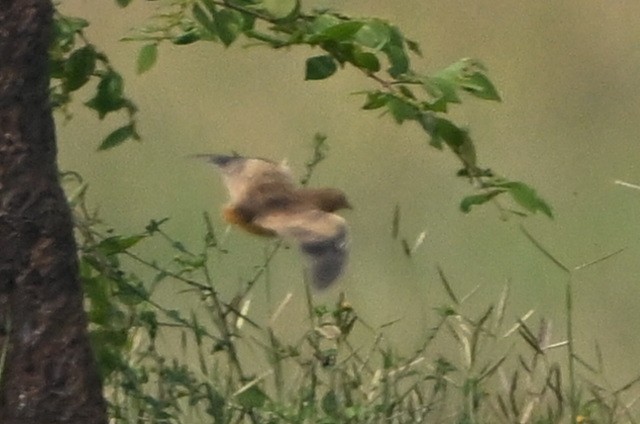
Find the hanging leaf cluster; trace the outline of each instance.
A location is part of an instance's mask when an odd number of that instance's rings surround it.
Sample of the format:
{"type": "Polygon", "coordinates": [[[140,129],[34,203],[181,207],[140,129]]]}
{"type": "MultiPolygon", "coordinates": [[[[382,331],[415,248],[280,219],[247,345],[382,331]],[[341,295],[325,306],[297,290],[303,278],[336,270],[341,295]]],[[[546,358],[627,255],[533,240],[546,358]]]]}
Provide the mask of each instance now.
{"type": "Polygon", "coordinates": [[[110,114],[116,114],[124,112],[126,123],[109,133],[99,145],[99,151],[117,146],[127,140],[140,140],[136,127],[136,106],[125,94],[123,77],[110,63],[107,56],[88,40],[83,31],[90,24],[84,19],[62,15],[56,11],[54,22],[54,32],[53,41],[49,49],[51,82],[50,87],[50,97],[53,108],[62,111],[69,120],[71,116],[69,105],[78,90],[88,87],[93,91],[93,95],[84,102],[85,106],[95,111],[101,120],[110,114]]]}
{"type": "MultiPolygon", "coordinates": [[[[367,17],[353,17],[327,9],[304,11],[300,0],[169,0],[161,3],[147,23],[133,30],[122,40],[142,42],[137,59],[137,72],[142,73],[152,70],[159,57],[159,44],[167,42],[180,47],[203,41],[218,43],[227,48],[240,40],[277,49],[302,45],[312,48],[313,53],[305,61],[304,79],[312,81],[327,79],[346,67],[354,69],[373,82],[373,88],[361,92],[364,110],[377,110],[398,124],[413,122],[423,130],[429,144],[440,151],[447,147],[460,161],[461,165],[458,175],[468,180],[474,188],[474,192],[461,200],[460,209],[466,213],[476,205],[494,202],[502,212],[523,215],[540,212],[552,218],[552,209],[532,188],[520,181],[512,181],[478,164],[475,144],[468,130],[452,121],[447,115],[453,105],[460,104],[466,95],[487,101],[501,101],[499,93],[489,77],[486,67],[478,60],[468,58],[462,59],[435,73],[420,72],[412,67],[412,57],[423,55],[419,44],[406,36],[397,26],[383,19],[367,17]],[[518,209],[502,207],[495,199],[503,193],[508,193],[518,209]]],[[[70,93],[85,85],[93,78],[99,78],[96,95],[85,104],[96,111],[101,119],[107,114],[124,108],[129,112],[130,122],[110,133],[102,143],[100,149],[111,148],[129,139],[138,139],[134,118],[135,106],[124,96],[122,78],[110,66],[105,56],[98,52],[83,36],[82,30],[87,22],[78,19],[59,17],[57,21],[57,40],[52,52],[54,75],[61,82],[53,88],[52,98],[60,104],[66,104],[70,93]]],[[[133,0],[115,0],[120,7],[127,7],[133,0]]]]}

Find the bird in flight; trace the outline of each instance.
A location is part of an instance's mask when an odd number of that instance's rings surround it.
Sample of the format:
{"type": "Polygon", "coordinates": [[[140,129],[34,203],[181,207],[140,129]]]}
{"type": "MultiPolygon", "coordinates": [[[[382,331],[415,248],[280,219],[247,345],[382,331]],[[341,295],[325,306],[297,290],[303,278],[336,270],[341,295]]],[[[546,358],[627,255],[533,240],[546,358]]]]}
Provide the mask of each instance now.
{"type": "Polygon", "coordinates": [[[222,175],[230,197],[229,201],[223,210],[223,216],[227,222],[238,226],[251,233],[266,236],[277,236],[296,241],[307,260],[311,281],[316,288],[321,289],[329,287],[341,274],[346,264],[348,253],[348,229],[345,219],[333,212],[338,210],[351,207],[344,193],[340,190],[333,188],[311,188],[299,187],[295,182],[290,170],[286,165],[259,158],[249,158],[240,156],[210,154],[212,155],[196,155],[217,166],[222,175]]]}

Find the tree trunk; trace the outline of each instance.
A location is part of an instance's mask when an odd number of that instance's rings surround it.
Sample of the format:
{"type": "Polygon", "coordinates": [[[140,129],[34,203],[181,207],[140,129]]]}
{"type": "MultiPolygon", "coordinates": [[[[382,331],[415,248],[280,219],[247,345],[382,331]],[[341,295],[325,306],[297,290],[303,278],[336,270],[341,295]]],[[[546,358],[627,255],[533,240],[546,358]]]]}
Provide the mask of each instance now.
{"type": "Polygon", "coordinates": [[[54,126],[48,98],[49,75],[47,50],[51,39],[53,7],[50,0],[0,0],[0,424],[89,423],[106,423],[106,407],[101,392],[101,383],[87,337],[87,320],[83,309],[71,215],[58,179],[54,126]]]}

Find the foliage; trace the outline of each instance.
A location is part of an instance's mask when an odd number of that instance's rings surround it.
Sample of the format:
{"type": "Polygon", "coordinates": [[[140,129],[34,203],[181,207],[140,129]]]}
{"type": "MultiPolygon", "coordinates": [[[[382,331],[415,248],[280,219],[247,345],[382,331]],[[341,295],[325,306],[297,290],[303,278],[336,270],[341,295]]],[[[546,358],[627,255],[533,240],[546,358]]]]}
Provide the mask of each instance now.
{"type": "MultiPolygon", "coordinates": [[[[419,44],[405,36],[397,26],[378,18],[355,18],[329,10],[316,10],[304,14],[299,0],[262,2],[251,0],[222,1],[212,0],[173,0],[162,4],[148,24],[139,28],[124,40],[144,42],[137,59],[138,73],[148,72],[158,60],[158,45],[165,41],[178,45],[186,45],[201,41],[220,42],[228,48],[242,36],[255,43],[278,49],[303,45],[321,50],[322,54],[309,57],[306,62],[305,80],[321,80],[331,77],[340,68],[351,66],[373,81],[378,87],[359,93],[365,97],[363,110],[380,110],[399,124],[414,122],[427,134],[430,145],[442,151],[445,145],[457,156],[463,166],[457,174],[473,184],[477,192],[462,199],[460,209],[467,214],[474,206],[491,201],[504,213],[523,214],[540,212],[552,218],[552,208],[524,182],[509,180],[478,164],[475,145],[468,131],[445,117],[451,105],[462,103],[462,92],[483,100],[500,101],[499,93],[488,77],[486,67],[479,60],[463,59],[432,75],[415,71],[411,65],[411,55],[422,55],[419,44]],[[502,207],[495,197],[507,192],[520,210],[502,207]]],[[[84,103],[102,119],[108,114],[123,110],[127,112],[127,123],[115,129],[102,140],[98,150],[110,149],[128,140],[140,140],[136,125],[136,106],[124,93],[124,79],[111,65],[106,55],[88,40],[84,32],[89,23],[81,18],[65,16],[57,12],[55,22],[55,38],[50,51],[52,81],[51,96],[54,106],[70,117],[68,106],[73,98],[71,94],[97,79],[95,96],[84,103]]],[[[121,0],[116,3],[123,8],[131,2],[121,0]]]]}
{"type": "Polygon", "coordinates": [[[51,79],[50,94],[52,105],[55,109],[64,113],[67,119],[71,118],[69,107],[73,100],[74,93],[91,83],[96,82],[94,95],[83,104],[98,114],[99,119],[104,119],[107,115],[122,111],[126,113],[127,122],[110,133],[99,145],[99,150],[106,150],[118,145],[129,139],[140,140],[136,127],[136,118],[137,106],[124,94],[124,81],[120,73],[115,70],[110,63],[108,57],[89,41],[84,32],[89,23],[82,18],[66,16],[56,11],[54,19],[54,38],[49,50],[51,79]]]}
{"type": "Polygon", "coordinates": [[[331,77],[341,68],[352,67],[375,83],[376,87],[359,93],[364,97],[363,110],[379,110],[399,124],[416,122],[428,138],[430,145],[440,150],[446,145],[460,161],[463,167],[457,174],[473,184],[478,192],[466,197],[461,201],[460,208],[466,214],[473,206],[493,201],[503,213],[525,214],[541,212],[549,217],[553,217],[551,207],[530,187],[522,182],[509,180],[478,164],[475,145],[468,131],[445,117],[451,106],[462,102],[464,93],[483,100],[500,101],[499,93],[489,78],[485,67],[479,60],[463,59],[432,75],[412,69],[411,55],[423,55],[419,44],[409,38],[395,25],[380,18],[357,18],[326,9],[304,12],[300,0],[261,1],[251,0],[173,0],[162,4],[147,24],[133,31],[125,40],[143,42],[137,61],[138,73],[145,72],[152,68],[158,59],[158,47],[163,41],[182,46],[198,42],[217,42],[229,47],[243,37],[252,43],[278,49],[305,46],[321,51],[306,60],[305,80],[321,80],[331,77]],[[496,197],[506,192],[522,210],[503,209],[497,201],[496,197]]]}
{"type": "MultiPolygon", "coordinates": [[[[241,281],[234,296],[225,297],[217,290],[214,266],[223,265],[229,249],[205,212],[203,241],[194,249],[175,239],[163,229],[167,219],[152,220],[141,232],[123,236],[105,227],[86,205],[87,184],[75,173],[65,175],[77,226],[81,274],[84,282],[93,343],[106,385],[106,393],[113,423],[148,422],[178,423],[189,422],[287,422],[352,423],[397,422],[477,423],[486,422],[558,423],[572,419],[578,422],[630,422],[637,413],[628,399],[640,376],[617,388],[607,383],[600,347],[596,344],[597,364],[590,364],[576,353],[570,331],[566,340],[553,340],[549,323],[542,319],[536,331],[530,325],[533,309],[510,323],[508,309],[510,288],[505,286],[496,302],[480,310],[472,303],[476,290],[461,297],[442,269],[438,269],[446,300],[435,308],[430,320],[415,324],[422,327],[422,339],[414,353],[405,356],[385,337],[393,322],[372,329],[342,294],[334,306],[317,304],[307,291],[306,331],[295,337],[278,320],[292,302],[291,293],[278,302],[265,322],[254,321],[251,309],[256,284],[269,284],[268,269],[282,244],[274,242],[251,276],[241,281]],[[161,305],[155,292],[168,285],[188,299],[194,310],[180,311],[161,305]],[[150,259],[139,253],[154,241],[169,244],[173,257],[150,259]],[[161,340],[180,340],[180,354],[176,355],[176,345],[164,346],[161,340]],[[566,352],[567,362],[557,361],[556,351],[566,352]]],[[[614,256],[618,252],[572,269],[563,265],[524,229],[533,244],[569,274],[614,256]]],[[[323,137],[317,137],[315,154],[308,164],[306,181],[327,152],[323,137]]],[[[571,280],[567,284],[567,325],[572,329],[571,280]]]]}

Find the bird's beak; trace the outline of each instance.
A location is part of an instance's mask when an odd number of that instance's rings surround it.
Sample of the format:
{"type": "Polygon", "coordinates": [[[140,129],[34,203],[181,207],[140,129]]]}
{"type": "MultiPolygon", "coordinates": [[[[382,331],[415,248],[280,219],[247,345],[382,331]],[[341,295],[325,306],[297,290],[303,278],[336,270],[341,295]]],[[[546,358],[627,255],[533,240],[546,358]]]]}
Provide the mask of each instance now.
{"type": "Polygon", "coordinates": [[[223,167],[227,165],[231,162],[238,159],[238,156],[220,155],[210,155],[209,161],[216,165],[220,167],[223,167]]]}
{"type": "Polygon", "coordinates": [[[240,158],[240,156],[236,155],[230,155],[208,154],[198,154],[190,156],[192,157],[205,160],[217,166],[222,168],[226,166],[230,163],[240,158]]]}

